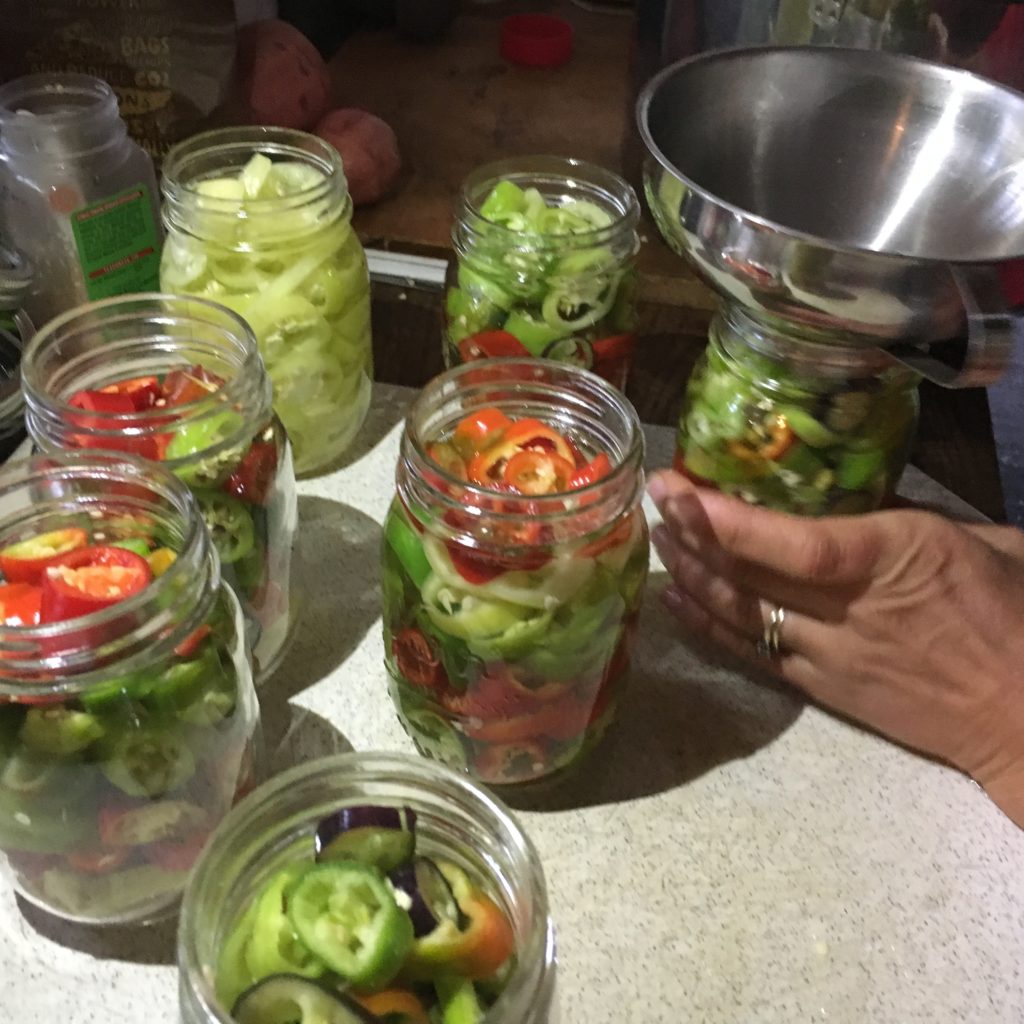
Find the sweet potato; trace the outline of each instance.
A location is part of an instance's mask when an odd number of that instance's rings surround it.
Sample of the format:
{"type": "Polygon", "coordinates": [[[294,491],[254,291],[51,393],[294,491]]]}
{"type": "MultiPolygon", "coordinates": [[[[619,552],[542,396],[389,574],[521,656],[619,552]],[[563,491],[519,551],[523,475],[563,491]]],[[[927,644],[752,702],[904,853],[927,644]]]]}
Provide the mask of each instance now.
{"type": "Polygon", "coordinates": [[[312,42],[295,27],[276,18],[249,23],[238,31],[238,63],[243,97],[252,121],[257,124],[309,130],[320,120],[329,105],[330,81],[326,63],[312,42]]]}
{"type": "Polygon", "coordinates": [[[335,147],[341,156],[350,194],[355,205],[366,205],[378,201],[394,189],[401,167],[401,159],[395,134],[391,127],[380,118],[366,111],[353,108],[335,109],[325,115],[316,126],[315,133],[335,147]]]}

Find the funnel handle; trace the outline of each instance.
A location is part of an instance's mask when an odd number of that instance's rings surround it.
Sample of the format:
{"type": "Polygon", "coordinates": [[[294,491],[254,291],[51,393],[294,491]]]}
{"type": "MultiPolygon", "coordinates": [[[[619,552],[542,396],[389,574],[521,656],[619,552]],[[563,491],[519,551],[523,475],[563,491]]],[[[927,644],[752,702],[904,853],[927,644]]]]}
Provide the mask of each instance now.
{"type": "Polygon", "coordinates": [[[998,271],[988,267],[957,267],[949,270],[962,299],[966,317],[966,332],[962,337],[923,345],[902,344],[887,349],[898,361],[920,373],[924,378],[945,388],[966,388],[987,386],[999,379],[1010,359],[1016,337],[1024,325],[1020,311],[1010,310],[998,271]]]}

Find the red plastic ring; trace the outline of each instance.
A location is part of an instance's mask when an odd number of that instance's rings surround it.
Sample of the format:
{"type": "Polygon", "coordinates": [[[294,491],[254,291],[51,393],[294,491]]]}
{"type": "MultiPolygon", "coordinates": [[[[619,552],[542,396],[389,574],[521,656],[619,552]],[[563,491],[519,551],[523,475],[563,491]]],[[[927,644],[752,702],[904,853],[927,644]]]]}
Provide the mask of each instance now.
{"type": "Polygon", "coordinates": [[[559,17],[541,14],[522,14],[506,17],[501,24],[501,55],[511,62],[532,67],[558,67],[568,62],[572,53],[573,31],[570,23],[559,17]]]}

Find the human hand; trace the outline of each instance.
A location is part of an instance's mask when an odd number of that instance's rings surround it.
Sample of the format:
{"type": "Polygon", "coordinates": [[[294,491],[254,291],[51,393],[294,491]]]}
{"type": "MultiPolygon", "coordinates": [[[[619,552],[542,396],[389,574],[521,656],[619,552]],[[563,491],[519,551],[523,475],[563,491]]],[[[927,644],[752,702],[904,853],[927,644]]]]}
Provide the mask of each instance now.
{"type": "Polygon", "coordinates": [[[749,663],[769,666],[757,648],[773,607],[785,609],[780,652],[770,660],[770,668],[817,700],[897,740],[943,759],[972,775],[1011,818],[1024,828],[1024,534],[1010,527],[959,524],[925,511],[897,510],[852,517],[808,519],[754,507],[714,491],[698,488],[675,472],[662,472],[653,477],[648,488],[664,519],[653,533],[654,544],[674,582],[662,595],[666,605],[690,635],[706,638],[749,663]]]}

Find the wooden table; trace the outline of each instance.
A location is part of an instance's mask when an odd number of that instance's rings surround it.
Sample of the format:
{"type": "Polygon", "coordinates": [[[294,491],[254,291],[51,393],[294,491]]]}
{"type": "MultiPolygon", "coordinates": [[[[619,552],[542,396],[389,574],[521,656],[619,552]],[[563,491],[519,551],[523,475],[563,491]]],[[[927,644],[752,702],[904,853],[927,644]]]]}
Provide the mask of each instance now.
{"type": "MultiPolygon", "coordinates": [[[[446,38],[434,44],[409,42],[391,31],[362,31],[348,38],[331,61],[335,101],[377,112],[396,129],[406,165],[398,190],[390,199],[356,212],[355,225],[365,245],[449,259],[453,212],[462,180],[473,168],[501,157],[539,153],[576,156],[621,172],[640,190],[638,144],[631,114],[635,89],[631,64],[633,15],[591,12],[561,0],[479,6],[467,3],[446,38]],[[558,70],[538,70],[511,66],[498,55],[500,18],[518,10],[548,10],[572,21],[575,31],[574,59],[558,70]]],[[[715,298],[661,240],[650,219],[642,221],[640,335],[636,363],[627,391],[645,423],[674,424],[686,378],[703,345],[715,298]]],[[[1005,512],[986,392],[981,389],[951,392],[927,384],[922,387],[922,421],[913,463],[990,517],[1002,522],[1005,512]]],[[[440,338],[441,292],[375,284],[374,325],[378,380],[419,387],[442,368],[440,338]]]]}

